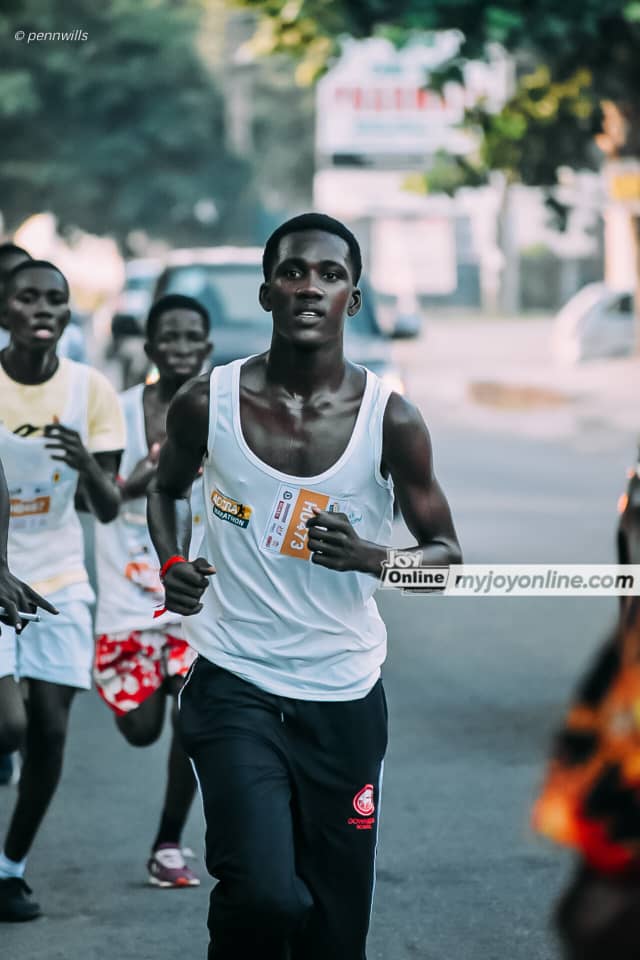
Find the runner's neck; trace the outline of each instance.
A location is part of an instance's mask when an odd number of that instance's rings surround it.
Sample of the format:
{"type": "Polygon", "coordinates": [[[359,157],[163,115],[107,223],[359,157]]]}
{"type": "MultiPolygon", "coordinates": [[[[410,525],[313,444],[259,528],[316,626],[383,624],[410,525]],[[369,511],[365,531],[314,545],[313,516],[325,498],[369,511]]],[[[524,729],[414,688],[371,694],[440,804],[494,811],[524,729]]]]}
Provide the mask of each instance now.
{"type": "Polygon", "coordinates": [[[59,366],[59,358],[56,352],[57,343],[45,350],[36,352],[26,349],[19,344],[13,342],[0,352],[0,362],[5,372],[12,380],[25,385],[38,385],[46,382],[54,376],[59,366]]]}
{"type": "Polygon", "coordinates": [[[285,341],[274,338],[266,358],[265,378],[268,386],[281,387],[293,396],[309,397],[318,392],[338,390],[345,378],[346,366],[342,340],[325,344],[315,349],[305,350],[285,341]]]}

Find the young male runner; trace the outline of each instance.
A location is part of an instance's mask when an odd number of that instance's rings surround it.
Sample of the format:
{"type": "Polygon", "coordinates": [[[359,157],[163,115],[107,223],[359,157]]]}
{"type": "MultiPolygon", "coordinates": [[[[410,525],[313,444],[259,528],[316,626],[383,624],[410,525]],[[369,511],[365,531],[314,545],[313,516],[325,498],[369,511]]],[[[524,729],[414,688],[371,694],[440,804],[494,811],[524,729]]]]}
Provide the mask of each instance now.
{"type": "Polygon", "coordinates": [[[57,357],[56,348],[69,317],[69,292],[66,279],[54,265],[40,261],[26,261],[15,268],[5,281],[3,318],[10,332],[10,345],[0,352],[0,456],[5,467],[11,502],[9,553],[15,574],[39,592],[46,593],[59,611],[58,617],[43,611],[41,623],[29,630],[26,637],[4,630],[0,650],[0,751],[11,751],[23,744],[24,756],[17,801],[0,858],[0,921],[31,920],[41,912],[24,880],[26,857],[60,779],[70,705],[77,689],[89,688],[93,646],[90,608],[94,595],[87,581],[81,526],[73,505],[77,486],[101,523],[111,521],[117,513],[120,500],[115,478],[124,441],[124,426],[115,391],[101,374],[89,367],[57,357]],[[28,695],[25,705],[17,679],[27,680],[28,695]]]}
{"type": "Polygon", "coordinates": [[[211,894],[209,960],[363,960],[371,909],[382,762],[387,742],[387,710],[379,672],[386,653],[386,632],[373,597],[391,536],[394,488],[406,522],[426,563],[458,562],[460,552],[448,505],[434,476],[429,435],[418,410],[365,369],[344,359],[343,327],[360,308],[360,252],[356,239],[340,222],[311,213],[284,223],[266,243],[260,301],[274,321],[269,352],[217,368],[179,393],[168,412],[167,437],[148,507],[151,531],[163,568],[167,607],[185,616],[185,632],[199,655],[181,694],[181,730],[200,782],[207,825],[207,868],[220,881],[211,894]],[[207,512],[206,560],[184,562],[184,538],[189,529],[188,489],[203,459],[207,512]]]}
{"type": "MultiPolygon", "coordinates": [[[[127,431],[127,443],[120,468],[122,504],[118,519],[95,530],[98,586],[96,661],[94,675],[98,692],[115,713],[118,728],[133,746],[145,746],[155,742],[163,730],[167,696],[176,699],[184,678],[196,655],[183,638],[180,616],[172,612],[153,618],[164,597],[156,555],[149,536],[146,519],[146,491],[156,472],[159,447],[166,437],[166,415],[169,404],[179,387],[199,373],[211,349],[208,312],[197,300],[179,295],[167,295],[152,305],[147,321],[145,351],[159,372],[156,384],[135,386],[120,395],[127,431]]],[[[148,865],[150,883],[160,887],[199,886],[199,880],[185,863],[179,842],[195,791],[193,770],[181,744],[174,732],[169,755],[168,776],[163,812],[148,865]]],[[[199,546],[204,527],[202,483],[194,484],[193,515],[195,546],[199,546]]],[[[172,709],[172,721],[177,718],[177,702],[172,709]]]]}
{"type": "MultiPolygon", "coordinates": [[[[86,363],[87,353],[83,335],[79,326],[71,322],[66,326],[57,348],[57,353],[60,358],[64,357],[86,363]]],[[[15,266],[33,258],[27,251],[11,242],[0,243],[0,303],[3,298],[3,285],[5,279],[15,266]]],[[[9,343],[9,332],[0,320],[0,349],[4,349],[9,343]]]]}

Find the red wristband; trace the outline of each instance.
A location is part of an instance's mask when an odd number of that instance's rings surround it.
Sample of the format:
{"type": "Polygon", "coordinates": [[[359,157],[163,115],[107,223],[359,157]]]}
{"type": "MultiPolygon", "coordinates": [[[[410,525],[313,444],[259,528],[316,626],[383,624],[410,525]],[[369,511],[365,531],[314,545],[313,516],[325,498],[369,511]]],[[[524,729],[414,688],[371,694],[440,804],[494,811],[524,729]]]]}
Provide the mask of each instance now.
{"type": "Polygon", "coordinates": [[[174,555],[169,558],[161,567],[159,576],[163,582],[170,568],[177,563],[188,562],[183,556],[179,555],[174,555]]]}

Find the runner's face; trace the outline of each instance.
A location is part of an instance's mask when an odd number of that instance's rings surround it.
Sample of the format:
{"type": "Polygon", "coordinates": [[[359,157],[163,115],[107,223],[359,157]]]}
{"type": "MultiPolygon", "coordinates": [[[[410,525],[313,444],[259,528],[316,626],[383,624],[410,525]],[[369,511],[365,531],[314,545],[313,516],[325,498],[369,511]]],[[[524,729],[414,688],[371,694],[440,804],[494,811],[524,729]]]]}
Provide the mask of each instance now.
{"type": "Polygon", "coordinates": [[[22,271],[10,281],[10,286],[6,293],[6,305],[4,319],[11,336],[11,342],[26,347],[34,352],[43,351],[57,344],[70,318],[69,301],[69,291],[64,277],[55,270],[39,267],[22,271]]]}
{"type": "Polygon", "coordinates": [[[147,354],[158,369],[160,379],[170,379],[182,383],[199,374],[203,364],[212,347],[202,316],[197,311],[181,308],[174,308],[163,313],[158,319],[153,338],[145,346],[147,354]]]}
{"type": "Polygon", "coordinates": [[[274,334],[300,347],[315,347],[342,337],[345,316],[353,316],[359,309],[361,300],[360,291],[353,286],[352,267],[347,242],[332,233],[314,230],[290,233],[281,239],[270,280],[261,286],[260,301],[264,309],[272,313],[274,334]]]}

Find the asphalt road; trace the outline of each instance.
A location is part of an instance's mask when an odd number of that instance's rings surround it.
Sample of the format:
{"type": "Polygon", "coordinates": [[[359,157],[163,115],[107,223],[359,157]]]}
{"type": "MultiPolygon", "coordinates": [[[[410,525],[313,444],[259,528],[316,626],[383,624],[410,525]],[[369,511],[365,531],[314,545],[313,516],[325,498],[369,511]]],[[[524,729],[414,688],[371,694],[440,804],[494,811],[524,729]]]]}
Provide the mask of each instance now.
{"type": "MultiPolygon", "coordinates": [[[[410,598],[384,592],[379,601],[389,629],[389,658],[384,672],[390,706],[391,740],[386,766],[375,905],[368,960],[552,960],[557,954],[546,927],[550,906],[567,873],[569,858],[531,835],[526,821],[540,776],[549,735],[561,714],[572,684],[615,615],[614,600],[410,598]]],[[[73,714],[64,780],[30,858],[27,876],[47,914],[32,924],[0,927],[0,957],[18,960],[160,960],[205,957],[208,884],[201,862],[202,822],[199,806],[194,809],[184,840],[196,850],[203,884],[199,890],[161,891],[146,887],[145,862],[161,804],[166,742],[138,751],[120,740],[109,713],[93,694],[79,696],[73,714]]],[[[612,562],[616,502],[633,447],[632,435],[601,430],[591,443],[547,442],[529,437],[465,428],[442,421],[431,422],[438,474],[450,498],[467,561],[612,562]]],[[[0,788],[0,824],[5,825],[15,788],[0,788]]],[[[399,527],[396,542],[406,542],[399,527]]]]}

